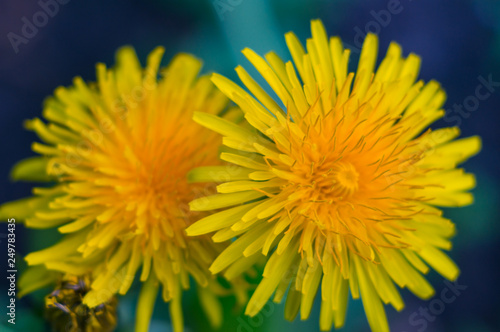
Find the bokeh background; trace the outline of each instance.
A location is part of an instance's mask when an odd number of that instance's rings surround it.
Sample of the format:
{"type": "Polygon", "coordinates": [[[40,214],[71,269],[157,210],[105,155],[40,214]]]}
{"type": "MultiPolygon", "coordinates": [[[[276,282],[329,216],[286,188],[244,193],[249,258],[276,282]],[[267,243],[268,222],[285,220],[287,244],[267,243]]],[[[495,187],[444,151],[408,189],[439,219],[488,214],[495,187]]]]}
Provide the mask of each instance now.
{"type": "MultiPolygon", "coordinates": [[[[421,79],[437,79],[447,92],[447,116],[432,127],[459,125],[464,136],[479,134],[483,139],[483,151],[465,164],[467,170],[477,175],[476,203],[469,207],[445,210],[445,215],[456,222],[458,230],[451,255],[463,271],[457,282],[466,287],[454,301],[445,305],[443,312],[423,322],[411,319],[415,312],[435,305],[434,311],[440,309],[436,301],[421,301],[405,290],[401,291],[407,307],[398,313],[391,307],[386,308],[392,331],[403,332],[424,331],[485,332],[500,331],[499,269],[499,203],[500,83],[493,87],[489,96],[475,105],[471,102],[482,79],[500,82],[500,1],[492,0],[447,1],[441,0],[395,0],[365,1],[343,0],[141,0],[59,0],[59,10],[42,25],[35,34],[16,46],[8,38],[10,32],[22,36],[23,18],[30,20],[42,9],[39,1],[0,0],[0,203],[30,195],[31,184],[13,183],[8,176],[10,168],[16,161],[33,155],[29,147],[36,137],[22,128],[23,119],[40,116],[42,101],[59,85],[70,85],[74,76],[80,75],[87,80],[95,80],[95,62],[113,65],[115,49],[126,44],[133,45],[142,61],[157,44],[166,46],[166,60],[178,52],[190,52],[203,59],[205,72],[216,71],[237,80],[233,69],[238,64],[251,68],[239,51],[246,46],[262,54],[273,49],[286,60],[290,59],[282,34],[293,29],[302,41],[310,37],[309,20],[315,18],[322,18],[330,35],[340,35],[346,46],[352,48],[351,67],[355,68],[363,35],[368,29],[380,36],[380,59],[392,39],[402,45],[405,53],[413,52],[422,56],[421,79]],[[454,105],[471,104],[459,112],[454,105]]],[[[222,331],[254,332],[261,331],[318,331],[319,298],[308,321],[297,319],[291,323],[283,320],[283,305],[268,304],[266,312],[251,321],[229,299],[224,301],[226,316],[222,331]]],[[[17,325],[6,325],[7,285],[5,275],[7,257],[5,223],[0,225],[0,331],[48,331],[42,317],[43,296],[49,291],[42,291],[17,302],[17,325]]],[[[53,231],[28,231],[17,225],[18,260],[32,250],[42,248],[58,237],[53,231]]],[[[207,331],[207,324],[193,291],[184,296],[186,331],[207,331]]],[[[132,331],[135,304],[138,289],[137,285],[120,302],[118,331],[132,331]]],[[[350,300],[345,328],[340,331],[369,331],[361,302],[350,300]]],[[[167,306],[158,300],[150,331],[171,331],[167,306]]],[[[428,277],[436,289],[437,299],[447,286],[442,277],[431,271],[428,277]]]]}

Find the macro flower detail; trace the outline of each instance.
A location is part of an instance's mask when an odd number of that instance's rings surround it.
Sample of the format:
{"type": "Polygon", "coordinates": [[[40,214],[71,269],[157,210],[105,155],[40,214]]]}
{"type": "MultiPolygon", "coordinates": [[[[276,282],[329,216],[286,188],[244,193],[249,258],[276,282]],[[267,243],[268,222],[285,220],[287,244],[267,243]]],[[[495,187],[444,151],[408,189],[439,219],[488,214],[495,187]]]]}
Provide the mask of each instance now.
{"type": "Polygon", "coordinates": [[[54,271],[75,276],[90,275],[92,281],[82,303],[91,309],[108,302],[115,294],[126,294],[135,278],[143,282],[137,309],[136,331],[147,331],[155,300],[160,286],[163,299],[169,303],[174,332],[182,331],[184,325],[181,304],[182,290],[189,288],[191,276],[196,282],[201,303],[213,327],[222,324],[222,308],[216,297],[237,293],[240,301],[245,301],[246,291],[244,282],[235,287],[220,284],[207,268],[225,247],[226,243],[215,243],[207,236],[187,237],[184,229],[203,214],[190,212],[188,202],[204,193],[215,192],[214,186],[187,183],[186,174],[191,168],[208,165],[211,170],[223,169],[218,158],[219,136],[192,121],[193,110],[213,115],[223,112],[225,117],[238,117],[237,109],[227,109],[228,99],[213,86],[209,76],[198,77],[202,62],[188,54],[178,54],[165,69],[159,69],[164,50],[160,46],[149,55],[146,68],[142,68],[133,49],[126,46],[117,52],[117,65],[109,70],[103,64],[97,64],[97,83],[86,83],[79,77],[75,78],[73,86],[56,88],[54,96],[47,99],[43,113],[47,123],[37,118],[26,122],[26,127],[34,131],[44,143],[33,143],[33,150],[43,156],[23,160],[13,168],[13,179],[47,182],[47,186],[34,189],[34,197],[6,204],[0,208],[1,215],[15,216],[31,228],[57,228],[65,235],[57,244],[25,256],[31,268],[22,281],[24,294],[57,279],[52,273],[51,279],[37,280],[37,271],[54,271]]]}
{"type": "MultiPolygon", "coordinates": [[[[286,296],[285,317],[292,321],[300,311],[301,319],[308,319],[317,292],[321,295],[320,328],[326,330],[344,325],[348,293],[355,299],[361,298],[372,331],[389,331],[383,303],[390,304],[399,311],[405,306],[396,287],[407,288],[420,298],[429,299],[435,292],[423,276],[431,267],[447,279],[455,280],[459,273],[458,266],[442,251],[451,249],[450,237],[455,233],[454,223],[443,217],[439,207],[463,206],[472,203],[472,195],[467,191],[475,186],[474,176],[455,167],[480,151],[479,137],[457,139],[459,128],[426,129],[445,114],[441,108],[447,96],[438,83],[417,81],[421,58],[413,54],[403,58],[399,44],[391,43],[385,57],[375,71],[378,49],[378,38],[370,33],[364,41],[356,74],[348,71],[350,49],[344,49],[338,37],[328,38],[321,21],[311,21],[312,35],[304,48],[293,33],[286,34],[286,41],[293,60],[285,63],[272,51],[263,58],[248,48],[242,51],[275,93],[270,96],[240,65],[235,70],[249,93],[225,77],[215,74],[212,79],[216,86],[242,109],[246,122],[236,124],[210,114],[195,113],[194,120],[223,136],[223,143],[231,149],[219,155],[222,160],[234,165],[232,172],[245,178],[225,181],[217,186],[217,194],[193,200],[189,205],[193,211],[222,210],[200,220],[187,228],[188,235],[197,236],[216,231],[217,240],[235,239],[218,257],[209,269],[214,273],[222,272],[231,279],[263,255],[268,256],[262,279],[246,307],[246,315],[255,316],[275,293],[274,301],[279,302],[286,296]]],[[[210,179],[205,168],[198,168],[189,173],[190,180],[210,179]]]]}

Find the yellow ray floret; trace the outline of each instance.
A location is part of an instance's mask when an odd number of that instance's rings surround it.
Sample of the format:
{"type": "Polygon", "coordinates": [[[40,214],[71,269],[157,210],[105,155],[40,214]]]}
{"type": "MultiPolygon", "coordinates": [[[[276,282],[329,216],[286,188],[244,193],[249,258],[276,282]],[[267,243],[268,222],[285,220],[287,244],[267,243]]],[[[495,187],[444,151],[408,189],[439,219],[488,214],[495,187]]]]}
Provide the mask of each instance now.
{"type": "MultiPolygon", "coordinates": [[[[187,229],[188,235],[198,235],[214,231],[237,239],[219,255],[210,268],[212,272],[233,271],[233,266],[252,254],[260,252],[269,257],[260,283],[247,306],[246,314],[256,315],[274,293],[274,300],[280,302],[287,290],[285,317],[291,321],[300,310],[302,320],[308,318],[316,294],[321,287],[320,328],[324,330],[344,325],[348,291],[356,298],[361,298],[372,331],[389,331],[383,304],[390,303],[399,311],[404,305],[395,285],[408,288],[420,298],[429,298],[435,292],[422,275],[428,272],[428,264],[447,279],[455,280],[459,273],[458,266],[442,251],[451,249],[450,237],[454,234],[454,226],[436,206],[463,206],[472,203],[472,195],[467,191],[475,186],[474,176],[455,167],[480,151],[480,139],[476,137],[454,140],[459,134],[459,128],[425,129],[444,114],[442,108],[446,95],[438,83],[416,81],[421,59],[413,54],[403,58],[400,45],[392,43],[379,67],[375,68],[378,50],[378,37],[369,33],[365,39],[356,73],[348,73],[347,66],[350,51],[335,37],[328,39],[321,21],[312,21],[312,36],[304,48],[292,32],[285,37],[294,62],[283,63],[273,52],[263,57],[248,49],[242,51],[280,99],[274,101],[241,66],[235,69],[249,93],[225,77],[215,74],[212,79],[216,86],[242,109],[247,123],[233,124],[211,115],[195,114],[195,121],[223,135],[225,142],[241,142],[239,146],[231,144],[231,153],[223,153],[220,158],[232,164],[242,177],[228,179],[217,187],[219,193],[190,202],[193,211],[227,208],[195,223],[187,229]]],[[[191,180],[210,181],[206,168],[191,171],[191,180]]]]}

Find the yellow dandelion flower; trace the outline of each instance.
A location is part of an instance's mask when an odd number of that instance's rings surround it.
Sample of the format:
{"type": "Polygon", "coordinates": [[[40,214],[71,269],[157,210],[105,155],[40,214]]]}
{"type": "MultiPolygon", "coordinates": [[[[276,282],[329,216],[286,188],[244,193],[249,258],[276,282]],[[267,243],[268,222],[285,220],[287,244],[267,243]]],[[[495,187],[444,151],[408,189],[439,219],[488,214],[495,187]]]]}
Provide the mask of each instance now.
{"type": "MultiPolygon", "coordinates": [[[[434,294],[433,288],[422,276],[432,267],[448,280],[455,280],[460,272],[457,266],[442,250],[450,250],[454,226],[436,206],[463,206],[472,202],[472,195],[466,191],[475,186],[474,176],[455,167],[480,150],[480,139],[476,137],[454,140],[459,134],[459,128],[425,129],[443,115],[444,92],[438,83],[416,81],[421,59],[412,53],[404,59],[400,46],[392,42],[379,68],[375,71],[378,43],[377,36],[369,34],[364,42],[356,75],[348,71],[349,49],[344,49],[338,37],[328,38],[321,21],[312,21],[312,36],[304,48],[292,32],[285,35],[294,62],[285,63],[272,51],[264,59],[248,48],[243,53],[268,83],[281,102],[266,93],[242,67],[237,67],[236,72],[250,94],[225,77],[214,75],[212,82],[242,109],[253,131],[209,114],[195,113],[195,121],[223,135],[224,142],[234,150],[221,154],[221,159],[240,167],[241,174],[249,174],[244,180],[231,180],[219,185],[217,194],[190,202],[193,211],[228,208],[195,223],[187,229],[188,235],[198,235],[213,231],[225,238],[238,238],[219,255],[210,268],[215,274],[226,269],[231,276],[244,269],[242,258],[248,262],[261,253],[269,257],[261,281],[246,307],[246,315],[255,316],[275,292],[274,301],[279,302],[286,294],[285,317],[293,321],[299,310],[303,319],[307,319],[317,292],[321,285],[320,329],[343,326],[349,290],[354,300],[361,297],[369,324],[374,331],[389,331],[383,304],[391,304],[399,311],[404,305],[396,286],[405,287],[421,298],[427,299],[434,294]]],[[[201,178],[206,170],[194,169],[190,177],[201,178]]]]}
{"type": "MultiPolygon", "coordinates": [[[[188,54],[177,55],[166,69],[158,72],[164,49],[159,47],[149,55],[146,68],[142,68],[132,47],[125,47],[117,52],[117,66],[108,70],[103,63],[97,65],[97,82],[87,84],[79,77],[75,78],[73,86],[56,88],[54,96],[46,101],[43,114],[48,124],[37,118],[26,122],[26,126],[37,134],[44,143],[33,143],[33,150],[42,155],[20,162],[13,170],[13,179],[55,182],[57,184],[34,189],[34,197],[4,205],[0,214],[25,220],[26,226],[32,228],[57,228],[66,236],[54,246],[25,256],[29,266],[43,265],[47,270],[78,276],[90,273],[93,280],[82,304],[92,308],[106,302],[116,294],[126,294],[138,272],[143,283],[137,310],[137,332],[147,330],[157,292],[161,284],[163,300],[169,301],[174,331],[182,331],[181,292],[189,287],[190,277],[195,279],[202,304],[214,326],[221,325],[222,309],[215,296],[229,291],[219,283],[207,268],[227,244],[214,242],[207,236],[188,238],[184,229],[201,215],[189,212],[188,202],[204,193],[216,192],[214,186],[187,183],[186,173],[194,167],[209,165],[205,170],[218,173],[225,170],[218,160],[219,136],[192,121],[193,110],[214,116],[224,111],[226,117],[238,117],[236,109],[226,110],[228,99],[214,87],[208,76],[197,78],[202,62],[188,54]]],[[[47,283],[36,279],[37,270],[31,270],[22,283],[31,291],[47,283]]],[[[240,301],[244,296],[244,287],[238,287],[240,301]]]]}

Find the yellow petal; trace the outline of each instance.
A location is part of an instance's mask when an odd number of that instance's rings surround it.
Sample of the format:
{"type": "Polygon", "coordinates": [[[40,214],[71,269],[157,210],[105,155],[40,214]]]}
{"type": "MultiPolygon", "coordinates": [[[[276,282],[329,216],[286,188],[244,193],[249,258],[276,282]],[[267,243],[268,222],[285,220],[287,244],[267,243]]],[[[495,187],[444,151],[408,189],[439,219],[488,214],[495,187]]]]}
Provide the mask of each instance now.
{"type": "Polygon", "coordinates": [[[273,265],[273,273],[266,277],[260,282],[247,305],[245,312],[246,315],[255,316],[267,302],[291,264],[297,255],[298,241],[295,241],[295,243],[288,246],[286,251],[279,255],[276,251],[271,257],[265,268],[273,265]]]}
{"type": "Polygon", "coordinates": [[[445,254],[440,250],[430,245],[421,249],[418,253],[421,257],[439,273],[444,277],[452,281],[456,280],[460,272],[456,264],[445,254]]]}
{"type": "Polygon", "coordinates": [[[195,236],[209,233],[223,228],[228,227],[241,220],[241,217],[247,212],[258,204],[260,204],[256,202],[235,207],[216,213],[201,219],[196,222],[187,228],[186,231],[189,236],[195,236]]]}
{"type": "Polygon", "coordinates": [[[262,193],[257,191],[245,191],[241,192],[226,194],[218,194],[210,196],[199,198],[194,200],[189,203],[190,209],[193,211],[207,211],[236,205],[241,204],[264,196],[266,195],[262,193]]]}
{"type": "Polygon", "coordinates": [[[240,167],[222,166],[202,166],[204,167],[199,167],[192,170],[187,174],[187,178],[189,182],[193,183],[200,182],[223,182],[241,180],[247,180],[249,176],[253,171],[253,170],[240,167]]]}
{"type": "MultiPolygon", "coordinates": [[[[364,268],[363,263],[358,257],[354,257],[354,261],[356,268],[356,273],[358,277],[361,296],[365,312],[372,331],[383,332],[389,332],[389,328],[384,308],[376,291],[374,286],[364,268]]],[[[369,261],[367,264],[371,264],[369,261]]]]}
{"type": "Polygon", "coordinates": [[[149,331],[149,327],[151,318],[153,313],[155,301],[158,293],[159,288],[159,284],[157,278],[153,275],[142,285],[137,304],[135,331],[140,332],[145,332],[149,331]]]}

